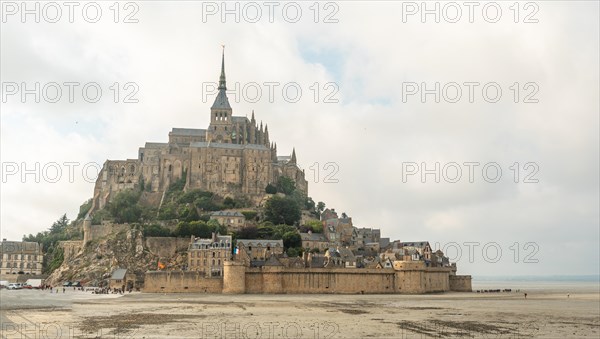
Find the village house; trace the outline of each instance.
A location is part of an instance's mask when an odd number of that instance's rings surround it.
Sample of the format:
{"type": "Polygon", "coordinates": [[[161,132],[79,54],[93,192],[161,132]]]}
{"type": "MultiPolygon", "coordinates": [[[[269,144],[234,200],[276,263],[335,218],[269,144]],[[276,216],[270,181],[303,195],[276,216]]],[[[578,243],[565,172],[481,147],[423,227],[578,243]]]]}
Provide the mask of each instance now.
{"type": "Polygon", "coordinates": [[[210,219],[215,220],[221,225],[227,227],[228,231],[238,231],[246,225],[246,221],[244,215],[238,211],[217,211],[210,214],[210,219]]]}
{"type": "Polygon", "coordinates": [[[445,256],[443,252],[439,249],[433,253],[432,254],[431,267],[449,267],[450,265],[449,258],[445,256]]]}
{"type": "Polygon", "coordinates": [[[126,291],[134,288],[136,281],[136,275],[132,273],[128,273],[127,269],[121,268],[116,268],[112,273],[109,282],[109,287],[112,289],[120,289],[126,291]]]}
{"type": "Polygon", "coordinates": [[[8,241],[4,238],[0,246],[0,274],[36,274],[38,275],[42,273],[42,265],[43,261],[42,246],[36,242],[14,241],[8,241]]]}
{"type": "Polygon", "coordinates": [[[314,233],[310,230],[306,233],[300,233],[303,248],[308,251],[314,250],[318,250],[318,252],[323,252],[328,249],[329,243],[327,239],[324,234],[320,233],[314,233]]]}
{"type": "Polygon", "coordinates": [[[255,261],[255,266],[261,264],[260,261],[266,261],[269,257],[283,254],[284,248],[282,240],[247,239],[237,239],[237,247],[235,252],[237,261],[251,261],[246,264],[250,264],[255,261]]]}
{"type": "Polygon", "coordinates": [[[193,271],[202,272],[207,277],[222,276],[224,261],[232,259],[232,237],[227,235],[220,235],[213,232],[211,239],[204,239],[192,237],[188,252],[188,270],[193,271]]]}
{"type": "Polygon", "coordinates": [[[326,221],[330,219],[336,219],[338,218],[337,211],[336,213],[335,209],[332,209],[326,208],[321,214],[321,221],[326,221]]]}
{"type": "Polygon", "coordinates": [[[402,242],[398,245],[400,245],[400,249],[404,251],[404,256],[408,252],[414,259],[419,254],[419,260],[424,261],[427,266],[430,265],[432,257],[432,250],[430,245],[428,241],[421,241],[417,242],[402,242]],[[412,250],[416,250],[416,254],[414,251],[412,250]]]}
{"type": "MultiPolygon", "coordinates": [[[[330,244],[331,245],[340,245],[341,240],[341,236],[339,232],[337,230],[333,222],[324,221],[323,224],[324,224],[323,229],[323,233],[330,244]]],[[[336,219],[329,219],[332,220],[338,220],[336,219]]]]}
{"type": "Polygon", "coordinates": [[[343,247],[339,247],[335,248],[331,247],[332,248],[327,249],[325,253],[326,262],[325,267],[335,267],[356,268],[358,263],[357,258],[351,250],[347,248],[343,247]]]}

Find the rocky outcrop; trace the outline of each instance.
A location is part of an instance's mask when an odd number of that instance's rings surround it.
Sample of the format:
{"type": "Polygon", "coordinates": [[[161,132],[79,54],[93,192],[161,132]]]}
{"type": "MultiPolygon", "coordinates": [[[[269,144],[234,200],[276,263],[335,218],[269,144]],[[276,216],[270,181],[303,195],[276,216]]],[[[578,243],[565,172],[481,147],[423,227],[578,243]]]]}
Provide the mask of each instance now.
{"type": "Polygon", "coordinates": [[[163,263],[169,267],[178,267],[185,263],[184,257],[187,253],[163,253],[168,255],[162,258],[151,252],[145,245],[145,241],[141,231],[130,226],[125,229],[121,227],[115,227],[115,232],[112,232],[101,238],[90,241],[84,246],[78,254],[65,259],[61,266],[49,276],[46,282],[54,286],[60,285],[65,281],[80,281],[87,286],[99,286],[102,282],[107,283],[112,272],[117,268],[126,268],[130,274],[134,272],[141,282],[147,270],[156,270],[159,259],[163,263]]]}

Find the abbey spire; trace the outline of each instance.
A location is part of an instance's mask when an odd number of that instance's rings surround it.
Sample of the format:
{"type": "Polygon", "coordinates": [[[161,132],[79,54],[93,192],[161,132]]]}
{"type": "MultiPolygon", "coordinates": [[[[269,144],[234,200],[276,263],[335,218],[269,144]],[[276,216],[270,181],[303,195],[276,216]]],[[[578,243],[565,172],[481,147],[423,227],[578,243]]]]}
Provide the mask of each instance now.
{"type": "Polygon", "coordinates": [[[211,110],[219,109],[232,110],[228,100],[226,93],[227,88],[226,87],[225,67],[224,60],[224,47],[223,45],[222,59],[221,72],[219,80],[218,93],[212,106],[211,110]]]}
{"type": "Polygon", "coordinates": [[[218,89],[221,90],[226,90],[226,80],[225,73],[224,54],[224,47],[223,45],[222,59],[221,72],[219,80],[219,85],[218,89]]]}

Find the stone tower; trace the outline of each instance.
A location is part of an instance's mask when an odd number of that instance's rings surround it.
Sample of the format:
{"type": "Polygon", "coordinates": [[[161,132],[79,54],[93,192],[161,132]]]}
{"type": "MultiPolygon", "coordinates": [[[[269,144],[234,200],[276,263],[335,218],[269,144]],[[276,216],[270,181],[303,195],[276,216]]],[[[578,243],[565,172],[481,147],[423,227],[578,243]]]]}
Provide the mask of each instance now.
{"type": "Polygon", "coordinates": [[[211,107],[211,120],[209,128],[207,132],[207,141],[221,143],[232,143],[232,138],[236,138],[232,118],[232,109],[229,103],[226,91],[227,90],[226,83],[224,60],[224,48],[223,50],[221,72],[219,80],[218,93],[212,106],[211,107]]]}
{"type": "Polygon", "coordinates": [[[92,236],[91,234],[91,230],[92,220],[89,214],[84,218],[83,225],[83,234],[84,232],[83,241],[83,246],[84,246],[90,241],[92,236]]]}

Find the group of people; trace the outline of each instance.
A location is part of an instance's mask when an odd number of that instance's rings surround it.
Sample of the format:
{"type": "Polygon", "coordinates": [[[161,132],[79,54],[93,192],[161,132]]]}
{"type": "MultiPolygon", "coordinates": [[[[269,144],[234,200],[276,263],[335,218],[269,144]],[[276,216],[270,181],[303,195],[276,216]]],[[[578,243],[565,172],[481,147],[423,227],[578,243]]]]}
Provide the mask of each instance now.
{"type": "MultiPolygon", "coordinates": [[[[124,294],[126,291],[124,286],[121,288],[114,288],[106,287],[98,288],[94,289],[92,293],[97,294],[124,294]]],[[[134,288],[130,288],[126,290],[128,291],[127,292],[131,293],[133,289],[134,288]]]]}

